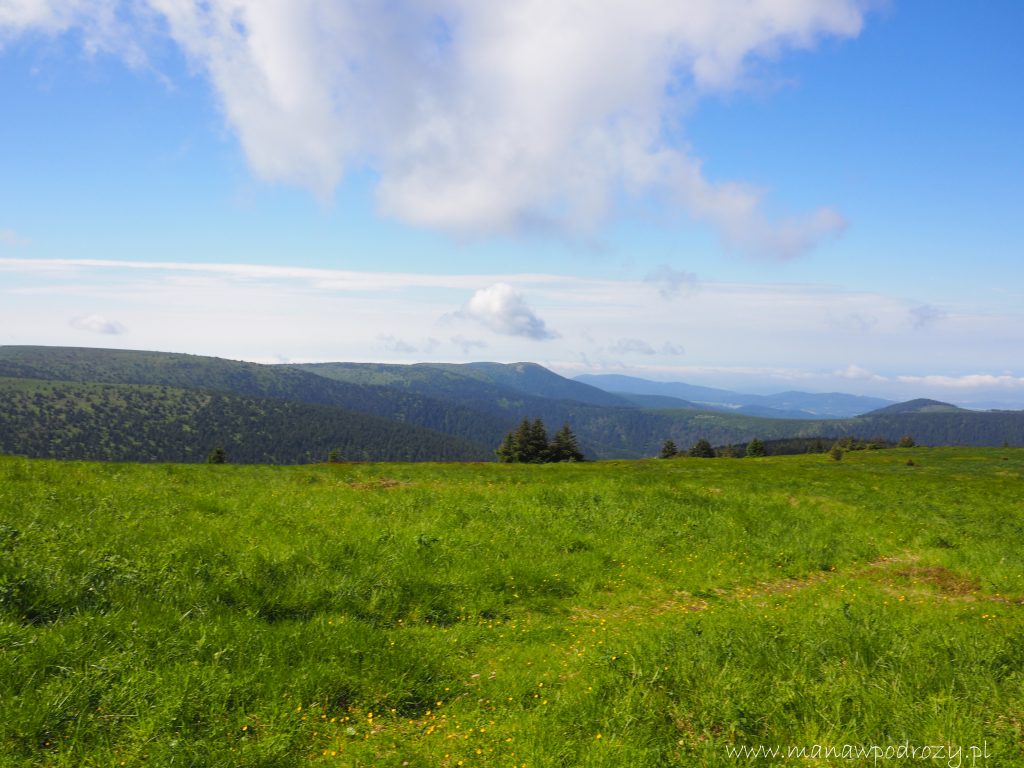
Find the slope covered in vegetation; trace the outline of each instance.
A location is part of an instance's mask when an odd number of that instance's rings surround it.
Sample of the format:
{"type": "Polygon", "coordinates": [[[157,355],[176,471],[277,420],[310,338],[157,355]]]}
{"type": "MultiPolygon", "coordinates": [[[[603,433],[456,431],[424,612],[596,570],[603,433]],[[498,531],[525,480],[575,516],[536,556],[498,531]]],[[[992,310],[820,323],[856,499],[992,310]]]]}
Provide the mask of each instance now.
{"type": "Polygon", "coordinates": [[[322,461],[332,454],[343,460],[487,460],[493,456],[492,449],[431,430],[332,407],[276,399],[239,396],[221,392],[148,385],[121,385],[0,378],[0,453],[53,458],[128,461],[204,461],[212,448],[223,447],[230,462],[291,464],[322,461]]]}

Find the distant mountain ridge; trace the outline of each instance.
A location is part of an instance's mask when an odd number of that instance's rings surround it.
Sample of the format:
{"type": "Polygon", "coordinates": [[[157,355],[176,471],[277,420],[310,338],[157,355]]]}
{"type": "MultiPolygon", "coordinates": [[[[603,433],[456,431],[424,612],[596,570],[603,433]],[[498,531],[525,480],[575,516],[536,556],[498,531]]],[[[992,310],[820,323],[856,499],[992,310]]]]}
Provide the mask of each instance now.
{"type": "MultiPolygon", "coordinates": [[[[398,365],[342,362],[301,365],[265,365],[175,353],[52,347],[0,347],[0,451],[32,456],[157,461],[201,460],[218,441],[239,461],[283,463],[322,460],[334,449],[344,458],[366,460],[491,460],[502,437],[524,418],[541,418],[552,432],[568,422],[587,458],[636,458],[656,455],[666,438],[684,449],[703,438],[715,445],[739,444],[758,436],[763,440],[854,437],[895,441],[909,433],[919,444],[1024,445],[1024,411],[977,413],[927,399],[898,404],[841,394],[782,393],[772,396],[750,396],[681,384],[667,386],[702,397],[749,398],[714,407],[661,392],[617,394],[588,384],[591,377],[570,380],[534,363],[494,363],[398,365]],[[883,403],[867,415],[825,419],[801,410],[796,418],[764,418],[759,414],[792,415],[782,407],[856,408],[883,403]]],[[[664,389],[665,384],[633,379],[633,388],[664,389]]],[[[603,377],[605,386],[629,385],[629,377],[603,377]]]]}
{"type": "Polygon", "coordinates": [[[588,384],[614,393],[665,396],[683,399],[694,404],[737,413],[778,418],[849,418],[892,405],[893,400],[840,393],[811,393],[791,391],[770,395],[754,395],[678,382],[660,382],[617,374],[583,374],[575,377],[576,381],[588,384]]]}

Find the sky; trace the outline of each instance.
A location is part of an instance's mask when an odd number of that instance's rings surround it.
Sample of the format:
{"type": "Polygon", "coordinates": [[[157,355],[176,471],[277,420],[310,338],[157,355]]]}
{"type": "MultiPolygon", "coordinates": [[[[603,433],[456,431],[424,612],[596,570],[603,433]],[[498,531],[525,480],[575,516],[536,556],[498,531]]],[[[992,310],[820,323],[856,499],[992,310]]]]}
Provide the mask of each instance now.
{"type": "Polygon", "coordinates": [[[758,392],[843,391],[899,399],[927,397],[980,407],[1024,407],[1024,46],[1024,2],[961,3],[926,0],[521,0],[515,3],[421,0],[368,3],[339,0],[0,0],[0,343],[152,349],[257,361],[536,361],[563,374],[615,373],[758,392]]]}

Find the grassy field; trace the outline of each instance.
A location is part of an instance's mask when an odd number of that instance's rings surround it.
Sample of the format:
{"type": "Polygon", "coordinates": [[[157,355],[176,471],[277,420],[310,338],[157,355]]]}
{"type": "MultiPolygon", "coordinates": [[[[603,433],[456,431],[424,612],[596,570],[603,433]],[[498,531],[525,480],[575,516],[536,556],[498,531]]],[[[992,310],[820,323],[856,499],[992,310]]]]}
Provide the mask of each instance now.
{"type": "Polygon", "coordinates": [[[972,765],[971,747],[988,750],[973,765],[1024,766],[1024,449],[914,449],[850,453],[839,463],[817,455],[748,460],[674,460],[537,466],[372,464],[283,467],[91,464],[0,458],[0,764],[16,766],[528,766],[874,765],[874,756],[814,760],[737,756],[739,748],[821,749],[954,747],[949,760],[879,759],[877,765],[972,765]]]}

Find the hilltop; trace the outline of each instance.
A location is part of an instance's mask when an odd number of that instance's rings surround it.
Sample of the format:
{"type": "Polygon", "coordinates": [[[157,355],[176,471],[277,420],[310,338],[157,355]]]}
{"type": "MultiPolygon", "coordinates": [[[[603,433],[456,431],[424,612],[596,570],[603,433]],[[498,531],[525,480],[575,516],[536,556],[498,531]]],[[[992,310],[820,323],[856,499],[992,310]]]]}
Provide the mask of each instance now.
{"type": "Polygon", "coordinates": [[[964,413],[968,410],[951,404],[935,400],[923,398],[919,398],[908,401],[891,405],[871,412],[865,415],[871,416],[922,413],[964,413]]]}

